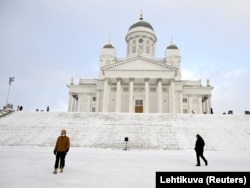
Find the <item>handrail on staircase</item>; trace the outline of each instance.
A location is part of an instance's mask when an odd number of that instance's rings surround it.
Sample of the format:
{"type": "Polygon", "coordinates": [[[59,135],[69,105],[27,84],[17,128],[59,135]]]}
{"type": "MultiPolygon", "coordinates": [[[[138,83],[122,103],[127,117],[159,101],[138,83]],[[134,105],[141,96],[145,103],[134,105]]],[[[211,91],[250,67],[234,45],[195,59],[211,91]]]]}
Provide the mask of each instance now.
{"type": "Polygon", "coordinates": [[[15,111],[12,109],[2,109],[4,110],[0,110],[0,118],[5,116],[15,111]]]}

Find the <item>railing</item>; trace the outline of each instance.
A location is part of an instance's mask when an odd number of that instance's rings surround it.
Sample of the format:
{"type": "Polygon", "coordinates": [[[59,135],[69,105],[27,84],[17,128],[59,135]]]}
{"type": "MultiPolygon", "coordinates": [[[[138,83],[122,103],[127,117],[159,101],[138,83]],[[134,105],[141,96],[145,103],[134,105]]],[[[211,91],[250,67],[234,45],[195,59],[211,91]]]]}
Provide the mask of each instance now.
{"type": "Polygon", "coordinates": [[[0,118],[5,116],[15,111],[12,109],[3,109],[5,110],[0,110],[0,118]]]}

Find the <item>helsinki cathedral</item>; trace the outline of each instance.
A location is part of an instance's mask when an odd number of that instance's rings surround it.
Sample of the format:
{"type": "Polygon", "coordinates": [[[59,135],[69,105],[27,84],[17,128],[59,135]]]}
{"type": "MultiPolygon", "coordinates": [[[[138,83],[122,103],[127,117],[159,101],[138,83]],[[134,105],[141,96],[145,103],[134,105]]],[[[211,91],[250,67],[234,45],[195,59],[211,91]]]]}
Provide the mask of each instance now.
{"type": "Polygon", "coordinates": [[[211,99],[211,92],[213,88],[210,84],[208,79],[205,86],[201,85],[201,80],[182,80],[181,67],[181,58],[179,48],[171,41],[170,45],[165,48],[165,57],[159,58],[155,57],[157,37],[151,24],[144,20],[141,13],[139,20],[130,26],[125,37],[126,45],[126,58],[120,58],[116,56],[116,49],[110,42],[104,45],[100,52],[99,67],[99,71],[98,78],[94,79],[80,79],[78,84],[74,84],[73,77],[67,86],[69,90],[68,112],[108,112],[131,113],[180,113],[187,114],[191,113],[202,114],[212,114],[211,99]]]}

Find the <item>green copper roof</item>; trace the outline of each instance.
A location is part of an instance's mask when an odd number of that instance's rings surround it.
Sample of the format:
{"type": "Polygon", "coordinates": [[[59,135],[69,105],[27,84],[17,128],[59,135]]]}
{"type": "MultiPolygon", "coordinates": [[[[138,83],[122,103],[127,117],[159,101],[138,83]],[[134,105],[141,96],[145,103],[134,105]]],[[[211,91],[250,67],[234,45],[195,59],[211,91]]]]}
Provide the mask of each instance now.
{"type": "Polygon", "coordinates": [[[107,44],[102,47],[104,48],[115,48],[111,45],[113,44],[107,44]]]}
{"type": "Polygon", "coordinates": [[[178,49],[178,47],[176,45],[172,44],[168,46],[167,49],[178,49]]]}
{"type": "Polygon", "coordinates": [[[136,27],[145,27],[153,30],[154,32],[154,30],[151,24],[145,21],[141,20],[136,23],[130,26],[129,30],[136,27]]]}

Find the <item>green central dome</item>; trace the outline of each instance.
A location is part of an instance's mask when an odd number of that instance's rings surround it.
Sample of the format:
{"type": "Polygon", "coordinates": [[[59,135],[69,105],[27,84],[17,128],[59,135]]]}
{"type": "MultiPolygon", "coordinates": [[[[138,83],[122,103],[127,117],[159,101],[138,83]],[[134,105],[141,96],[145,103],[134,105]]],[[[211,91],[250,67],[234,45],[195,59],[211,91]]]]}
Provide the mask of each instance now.
{"type": "Polygon", "coordinates": [[[143,17],[142,13],[141,13],[139,21],[134,24],[130,26],[129,30],[130,30],[137,27],[145,27],[150,29],[154,31],[154,30],[151,24],[145,21],[143,21],[143,17]]]}
{"type": "Polygon", "coordinates": [[[129,30],[130,30],[136,27],[146,27],[153,30],[154,32],[154,30],[151,24],[145,21],[141,20],[136,23],[130,26],[129,30]]]}

